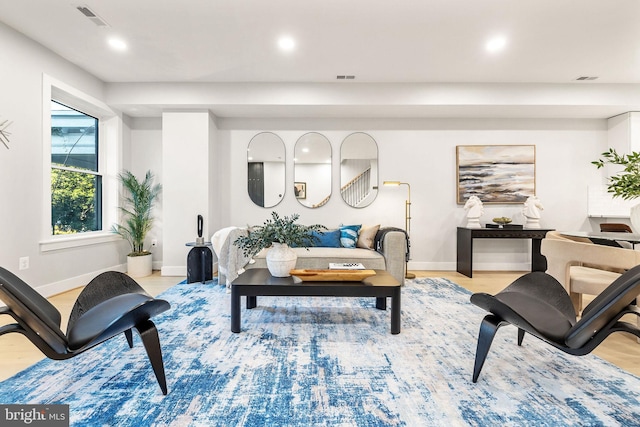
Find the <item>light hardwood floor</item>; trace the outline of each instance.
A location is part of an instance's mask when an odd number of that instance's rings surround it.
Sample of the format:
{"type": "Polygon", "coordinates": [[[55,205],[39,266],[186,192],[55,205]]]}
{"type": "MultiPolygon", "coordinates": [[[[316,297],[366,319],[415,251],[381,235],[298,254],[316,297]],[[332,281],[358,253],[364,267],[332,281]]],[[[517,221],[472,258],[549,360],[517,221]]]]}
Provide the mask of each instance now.
{"type": "MultiPolygon", "coordinates": [[[[10,377],[45,357],[25,338],[18,334],[8,334],[0,337],[0,381],[10,377]]],[[[523,272],[475,272],[472,279],[455,272],[447,271],[412,271],[418,277],[441,277],[446,278],[474,292],[496,293],[523,274],[523,272]]],[[[635,338],[627,334],[616,333],[606,339],[594,352],[598,356],[633,374],[640,376],[640,345],[635,338]]],[[[155,296],[184,279],[180,277],[167,277],[160,276],[159,271],[150,276],[136,279],[150,294],[155,296]]],[[[81,289],[81,287],[50,298],[51,303],[61,312],[63,321],[62,330],[66,330],[66,320],[81,289]]],[[[0,321],[0,326],[12,322],[8,316],[1,316],[0,321]]],[[[585,295],[585,303],[589,303],[589,298],[585,295]]]]}
{"type": "MultiPolygon", "coordinates": [[[[37,362],[45,357],[29,340],[20,334],[14,333],[0,336],[0,381],[8,378],[37,362]]],[[[147,277],[135,279],[149,294],[156,296],[168,288],[185,279],[180,277],[173,277],[161,276],[156,270],[152,275],[147,277]]],[[[49,298],[49,301],[61,312],[62,323],[61,327],[62,331],[66,331],[68,317],[77,298],[82,288],[77,288],[49,298]]],[[[13,319],[8,316],[0,316],[0,326],[11,323],[13,319]]]]}

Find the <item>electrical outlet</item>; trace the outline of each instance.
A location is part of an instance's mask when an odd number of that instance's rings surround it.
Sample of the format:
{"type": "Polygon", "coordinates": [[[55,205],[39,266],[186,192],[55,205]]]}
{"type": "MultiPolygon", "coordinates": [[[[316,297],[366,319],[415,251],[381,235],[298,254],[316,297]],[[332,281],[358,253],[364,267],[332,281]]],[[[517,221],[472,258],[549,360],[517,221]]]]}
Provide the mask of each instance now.
{"type": "Polygon", "coordinates": [[[20,257],[19,260],[19,270],[25,270],[29,268],[29,257],[20,257]]]}
{"type": "Polygon", "coordinates": [[[152,247],[156,247],[158,243],[157,240],[158,239],[152,239],[151,244],[152,247]]]}

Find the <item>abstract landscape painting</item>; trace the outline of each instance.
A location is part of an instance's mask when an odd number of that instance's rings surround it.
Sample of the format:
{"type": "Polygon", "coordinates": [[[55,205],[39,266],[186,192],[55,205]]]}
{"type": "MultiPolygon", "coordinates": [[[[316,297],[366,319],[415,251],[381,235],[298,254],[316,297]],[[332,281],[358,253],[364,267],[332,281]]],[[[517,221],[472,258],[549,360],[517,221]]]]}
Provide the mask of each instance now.
{"type": "Polygon", "coordinates": [[[470,196],[478,196],[483,203],[524,203],[529,196],[535,195],[535,145],[477,145],[475,146],[457,146],[457,204],[464,204],[470,196]]]}

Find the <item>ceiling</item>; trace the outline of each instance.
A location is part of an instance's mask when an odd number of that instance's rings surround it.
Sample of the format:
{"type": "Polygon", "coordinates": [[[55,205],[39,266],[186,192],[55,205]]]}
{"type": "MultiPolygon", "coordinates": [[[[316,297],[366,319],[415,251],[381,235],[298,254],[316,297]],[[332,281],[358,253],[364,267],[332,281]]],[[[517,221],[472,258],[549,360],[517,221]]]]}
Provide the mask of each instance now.
{"type": "Polygon", "coordinates": [[[395,3],[385,0],[326,0],[320,1],[266,0],[80,0],[74,3],[67,0],[0,0],[0,21],[31,38],[107,83],[167,82],[172,83],[283,83],[331,83],[347,85],[363,83],[535,83],[589,85],[608,83],[640,84],[640,0],[403,0],[395,3]],[[506,42],[502,51],[492,53],[484,49],[488,39],[503,36],[506,42]],[[288,34],[297,43],[293,51],[283,52],[277,46],[278,38],[288,34]],[[126,51],[113,51],[105,40],[111,36],[118,36],[129,45],[126,51]],[[99,26],[76,9],[85,5],[109,26],[99,26]],[[336,80],[337,75],[354,75],[354,80],[336,80]],[[580,77],[598,77],[594,80],[575,81],[580,77]]]}

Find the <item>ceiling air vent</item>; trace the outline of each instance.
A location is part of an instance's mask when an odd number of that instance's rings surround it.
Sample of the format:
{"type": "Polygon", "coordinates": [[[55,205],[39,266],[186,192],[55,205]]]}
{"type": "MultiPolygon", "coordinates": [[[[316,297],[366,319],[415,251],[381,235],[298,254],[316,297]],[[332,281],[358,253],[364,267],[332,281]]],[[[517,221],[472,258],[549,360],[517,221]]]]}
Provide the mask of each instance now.
{"type": "Polygon", "coordinates": [[[581,76],[579,77],[574,80],[580,81],[595,80],[599,78],[596,76],[581,76]]]}
{"type": "Polygon", "coordinates": [[[101,27],[105,27],[109,26],[106,22],[86,6],[78,6],[77,9],[78,10],[85,16],[91,20],[94,24],[101,27]]]}
{"type": "Polygon", "coordinates": [[[353,75],[338,75],[335,77],[339,80],[354,80],[355,78],[355,76],[353,75]]]}

